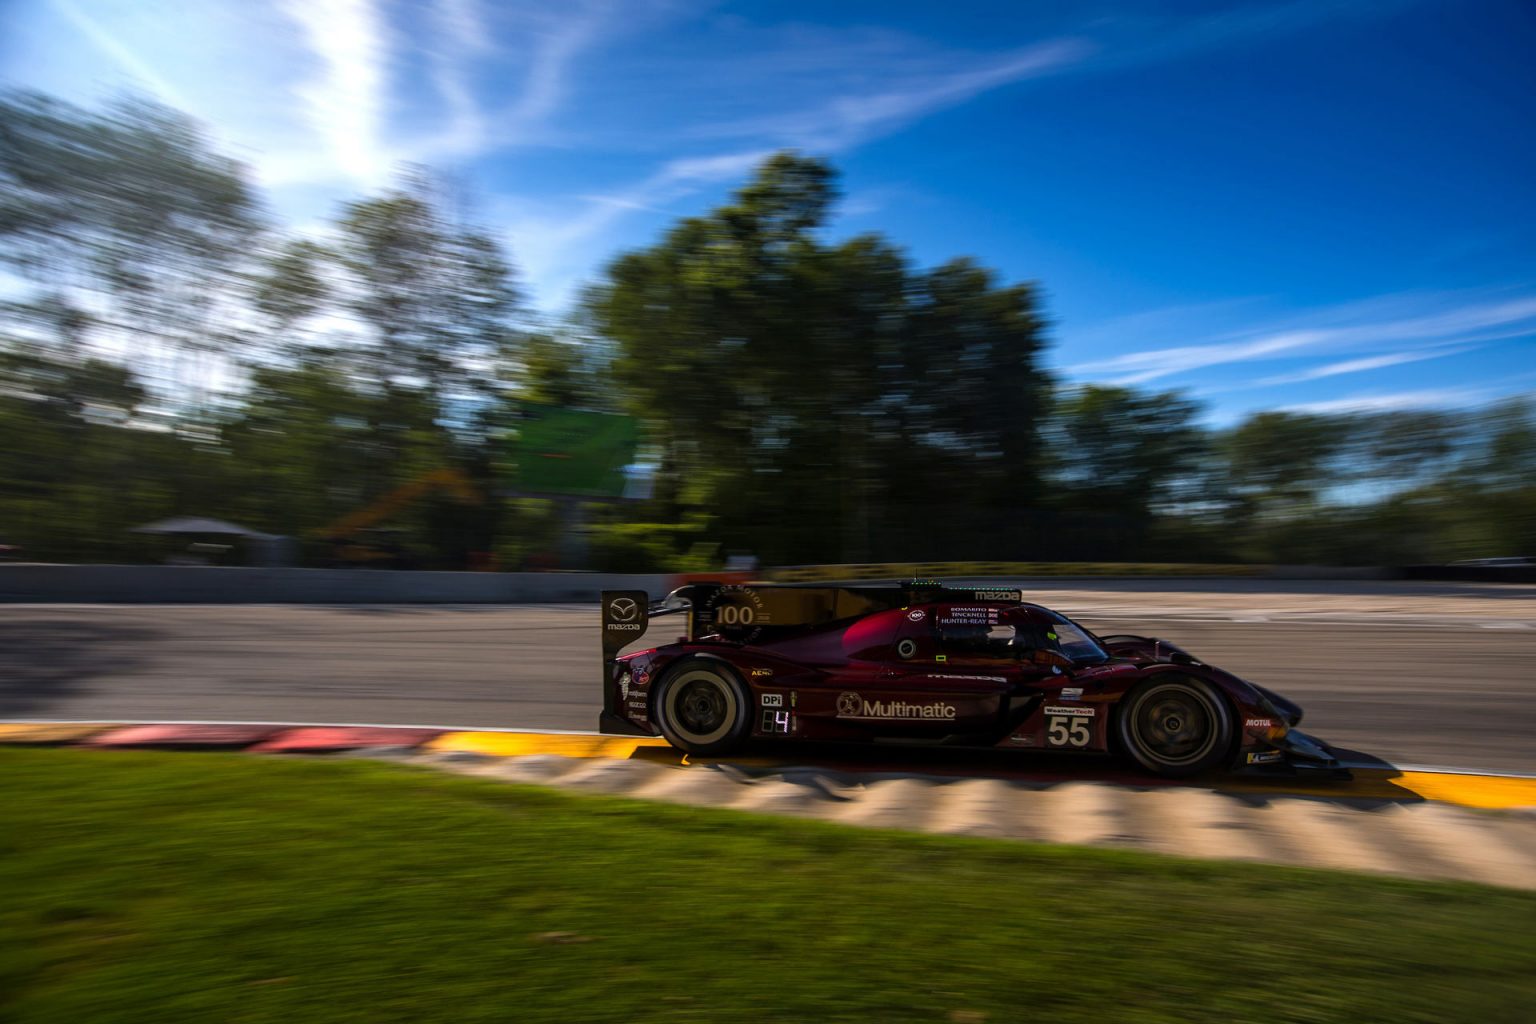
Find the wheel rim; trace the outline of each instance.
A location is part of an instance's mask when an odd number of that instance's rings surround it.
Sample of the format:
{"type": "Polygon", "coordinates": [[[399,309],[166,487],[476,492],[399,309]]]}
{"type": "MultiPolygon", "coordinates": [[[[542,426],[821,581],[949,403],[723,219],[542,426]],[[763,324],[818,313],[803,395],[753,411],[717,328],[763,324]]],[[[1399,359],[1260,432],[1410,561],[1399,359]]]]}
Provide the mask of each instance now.
{"type": "Polygon", "coordinates": [[[1170,684],[1150,690],[1136,705],[1131,718],[1132,738],[1145,755],[1161,764],[1172,766],[1191,764],[1210,753],[1217,739],[1217,710],[1204,695],[1183,686],[1170,684]]]}
{"type": "Polygon", "coordinates": [[[668,689],[665,703],[666,719],[678,733],[692,743],[704,744],[716,741],[726,735],[733,726],[737,711],[737,699],[730,686],[711,671],[693,670],[681,675],[668,689]]]}

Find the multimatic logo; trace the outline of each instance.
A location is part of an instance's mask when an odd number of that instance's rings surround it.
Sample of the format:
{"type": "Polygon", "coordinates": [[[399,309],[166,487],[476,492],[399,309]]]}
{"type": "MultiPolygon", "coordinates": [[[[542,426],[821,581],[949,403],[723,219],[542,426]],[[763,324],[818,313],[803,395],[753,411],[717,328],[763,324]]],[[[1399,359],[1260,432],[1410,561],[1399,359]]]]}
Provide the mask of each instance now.
{"type": "Polygon", "coordinates": [[[639,613],[639,605],[635,600],[628,598],[616,598],[608,604],[608,614],[613,621],[606,624],[607,629],[613,631],[640,631],[643,627],[638,623],[634,621],[639,613]]]}
{"type": "Polygon", "coordinates": [[[890,701],[872,701],[855,692],[843,692],[837,700],[837,715],[842,718],[896,720],[920,720],[929,719],[954,720],[958,713],[955,706],[939,701],[920,704],[896,700],[890,701]]]}

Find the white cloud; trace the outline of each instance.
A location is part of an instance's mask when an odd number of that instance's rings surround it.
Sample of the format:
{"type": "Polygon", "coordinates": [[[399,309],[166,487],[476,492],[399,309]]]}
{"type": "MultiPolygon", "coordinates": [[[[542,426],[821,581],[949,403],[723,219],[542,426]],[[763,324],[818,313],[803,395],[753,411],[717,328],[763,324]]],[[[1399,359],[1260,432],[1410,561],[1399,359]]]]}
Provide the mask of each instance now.
{"type": "Polygon", "coordinates": [[[282,9],[302,30],[310,48],[322,63],[321,73],[295,90],[306,106],[308,119],[323,140],[337,169],[354,181],[369,187],[376,184],[388,173],[395,159],[380,139],[385,104],[389,51],[385,26],[372,0],[283,0],[282,9]]]}
{"type": "Polygon", "coordinates": [[[485,135],[484,117],[470,84],[467,72],[476,59],[494,48],[486,25],[474,0],[439,0],[432,10],[440,39],[431,56],[432,83],[449,111],[447,130],[422,148],[434,153],[475,153],[483,146],[485,135]]]}
{"type": "Polygon", "coordinates": [[[1295,373],[1266,378],[1258,382],[1256,386],[1272,386],[1316,380],[1330,377],[1374,370],[1421,361],[1448,357],[1469,351],[1476,346],[1462,345],[1452,347],[1391,353],[1330,363],[1295,373]]]}
{"type": "Polygon", "coordinates": [[[1082,61],[1093,53],[1093,45],[1082,39],[1057,39],[988,57],[970,56],[941,71],[915,76],[915,81],[897,65],[891,66],[891,77],[902,84],[858,92],[846,92],[830,100],[796,112],[711,125],[698,130],[698,135],[765,137],[786,144],[831,151],[845,149],[899,129],[917,119],[966,102],[999,87],[1056,73],[1082,61]]]}
{"type": "Polygon", "coordinates": [[[1381,394],[1364,393],[1335,399],[1283,406],[1281,411],[1317,414],[1332,414],[1366,412],[1381,412],[1433,408],[1462,408],[1482,404],[1494,396],[1494,392],[1484,388],[1455,387],[1413,390],[1381,394]]]}
{"type": "Polygon", "coordinates": [[[754,149],[699,158],[672,159],[644,180],[609,194],[579,196],[583,206],[577,211],[562,210],[517,211],[508,218],[509,245],[518,258],[539,304],[552,310],[570,301],[582,279],[591,271],[594,262],[613,250],[609,230],[624,216],[639,211],[662,213],[667,205],[707,185],[742,177],[775,151],[754,149]]]}
{"type": "Polygon", "coordinates": [[[146,62],[142,60],[94,19],[86,14],[71,0],[49,0],[51,6],[74,28],[119,66],[139,81],[164,103],[187,110],[190,106],[183,94],[146,62]]]}
{"type": "MultiPolygon", "coordinates": [[[[1270,332],[1255,331],[1227,340],[1134,352],[1073,366],[1074,373],[1124,374],[1111,382],[1123,386],[1138,385],[1198,369],[1272,359],[1308,351],[1345,351],[1417,341],[1466,344],[1517,336],[1536,331],[1536,296],[1496,301],[1471,301],[1449,308],[1376,321],[1332,326],[1301,327],[1270,332]]],[[[1328,310],[1318,319],[1329,319],[1328,310]]]]}
{"type": "Polygon", "coordinates": [[[604,23],[601,17],[602,8],[592,4],[580,5],[576,14],[538,32],[519,98],[501,122],[503,128],[515,131],[538,125],[551,115],[566,95],[573,62],[576,56],[596,39],[604,23]]]}

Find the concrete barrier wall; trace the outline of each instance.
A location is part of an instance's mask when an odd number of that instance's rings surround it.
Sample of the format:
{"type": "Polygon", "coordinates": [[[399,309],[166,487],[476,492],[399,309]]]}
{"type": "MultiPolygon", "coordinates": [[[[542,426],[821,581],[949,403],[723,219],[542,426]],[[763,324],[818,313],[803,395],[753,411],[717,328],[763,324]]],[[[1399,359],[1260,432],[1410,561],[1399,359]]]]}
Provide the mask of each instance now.
{"type": "MultiPolygon", "coordinates": [[[[663,574],[545,573],[508,573],[224,567],[0,564],[0,603],[90,603],[505,604],[595,602],[603,589],[643,589],[658,599],[690,577],[663,574]]],[[[1399,570],[1302,566],[1266,566],[1246,575],[1249,580],[1382,580],[1401,577],[1399,570]]],[[[846,567],[832,566],[819,570],[819,579],[848,579],[837,574],[846,567]]],[[[1080,577],[1041,573],[1037,578],[1064,584],[1080,577]]],[[[1502,580],[1492,574],[1424,578],[1502,580]]],[[[1113,579],[1107,576],[1081,576],[1084,585],[1103,584],[1113,579]]],[[[748,574],[718,573],[707,577],[739,582],[748,574]]],[[[1030,574],[1006,576],[1016,581],[1030,574]]],[[[1144,581],[1155,577],[1126,575],[1144,581]]],[[[1175,572],[1163,578],[1182,578],[1175,572]]],[[[811,567],[796,567],[802,574],[811,567]]]]}
{"type": "Polygon", "coordinates": [[[395,604],[399,603],[492,604],[595,602],[603,589],[642,589],[659,599],[671,589],[672,577],[660,574],[638,575],[587,573],[497,573],[218,567],[0,564],[0,602],[75,603],[198,603],[395,604]]]}

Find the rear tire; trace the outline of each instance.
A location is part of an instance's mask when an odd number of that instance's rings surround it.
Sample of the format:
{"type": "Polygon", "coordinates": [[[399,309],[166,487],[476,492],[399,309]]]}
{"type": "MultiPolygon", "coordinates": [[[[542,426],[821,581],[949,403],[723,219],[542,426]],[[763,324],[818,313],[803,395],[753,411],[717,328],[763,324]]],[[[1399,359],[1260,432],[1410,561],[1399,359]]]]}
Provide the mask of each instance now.
{"type": "Polygon", "coordinates": [[[752,703],[749,691],[732,670],[721,662],[700,658],[688,658],[669,669],[658,684],[653,700],[653,716],[663,736],[675,747],[691,754],[708,755],[723,753],[738,746],[750,732],[752,703]]]}
{"type": "Polygon", "coordinates": [[[1197,679],[1176,676],[1151,679],[1132,690],[1120,704],[1116,720],[1116,738],[1125,754],[1147,771],[1169,778],[1183,778],[1206,772],[1224,763],[1231,754],[1235,733],[1232,714],[1225,700],[1209,684],[1197,679]]]}

